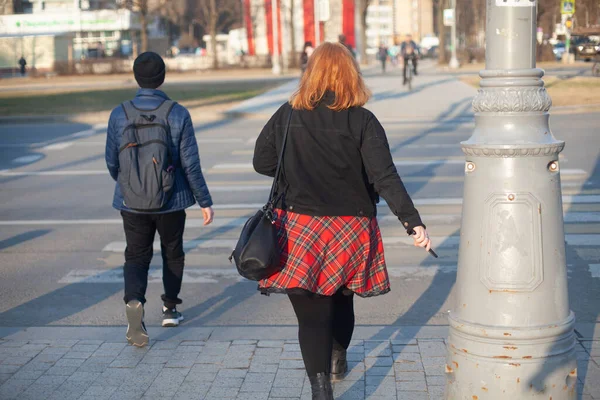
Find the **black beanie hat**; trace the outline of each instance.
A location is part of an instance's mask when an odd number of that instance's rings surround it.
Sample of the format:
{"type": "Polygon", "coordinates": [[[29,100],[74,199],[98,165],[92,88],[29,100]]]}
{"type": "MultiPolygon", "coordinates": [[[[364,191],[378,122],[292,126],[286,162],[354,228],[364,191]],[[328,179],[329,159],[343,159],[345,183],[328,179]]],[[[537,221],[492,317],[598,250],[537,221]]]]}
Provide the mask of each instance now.
{"type": "Polygon", "coordinates": [[[133,69],[134,75],[137,82],[141,88],[155,89],[164,83],[165,75],[165,64],[161,56],[153,52],[144,52],[138,56],[134,62],[133,69]]]}

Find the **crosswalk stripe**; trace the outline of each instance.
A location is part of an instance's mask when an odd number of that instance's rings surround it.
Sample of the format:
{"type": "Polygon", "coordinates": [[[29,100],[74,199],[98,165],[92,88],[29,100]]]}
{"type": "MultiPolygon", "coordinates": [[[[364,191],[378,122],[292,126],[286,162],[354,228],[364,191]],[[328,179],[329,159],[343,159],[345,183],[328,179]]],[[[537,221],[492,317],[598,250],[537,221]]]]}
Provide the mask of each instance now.
{"type": "MultiPolygon", "coordinates": [[[[70,284],[81,283],[86,284],[117,283],[122,284],[123,280],[123,268],[117,268],[115,269],[81,269],[73,270],[59,280],[58,283],[63,284],[70,284]]],[[[387,270],[390,277],[406,280],[413,279],[433,278],[439,274],[455,274],[458,268],[457,264],[434,264],[430,265],[387,266],[387,270]]],[[[232,279],[240,282],[257,283],[241,277],[236,268],[184,268],[183,280],[186,284],[201,283],[217,283],[221,280],[232,279]]],[[[162,268],[152,268],[149,270],[148,283],[162,283],[163,272],[162,268]]],[[[600,264],[589,264],[589,270],[593,278],[600,278],[600,264]]],[[[568,265],[568,270],[573,270],[573,265],[568,265]]]]}
{"type": "MultiPolygon", "coordinates": [[[[462,205],[464,199],[460,198],[417,198],[413,200],[414,204],[418,206],[453,205],[462,205]]],[[[600,203],[600,195],[563,195],[563,204],[591,204],[600,203]]],[[[257,203],[250,203],[246,204],[242,203],[236,204],[224,204],[215,206],[214,209],[231,210],[236,210],[255,209],[263,207],[265,204],[257,203]]],[[[387,205],[386,201],[382,201],[377,205],[380,207],[386,207],[387,205]]]]}
{"type": "MultiPolygon", "coordinates": [[[[36,220],[0,220],[0,226],[34,226],[38,225],[50,226],[73,225],[122,225],[122,219],[58,219],[36,220]]],[[[600,212],[576,212],[566,211],[564,215],[564,223],[589,223],[600,222],[600,212]]],[[[429,224],[445,225],[460,224],[461,216],[460,212],[455,214],[421,214],[421,218],[429,224]]],[[[227,227],[242,227],[246,222],[248,216],[244,216],[237,218],[223,218],[217,217],[207,229],[227,227]]],[[[186,221],[186,228],[195,228],[204,227],[203,220],[198,218],[188,218],[186,221]]],[[[379,224],[396,223],[399,219],[391,214],[384,216],[378,216],[379,224]]]]}
{"type": "Polygon", "coordinates": [[[48,145],[42,148],[42,150],[51,151],[63,150],[73,146],[74,142],[70,141],[66,142],[58,143],[48,145]]]}
{"type": "MultiPolygon", "coordinates": [[[[119,268],[110,270],[94,269],[88,269],[72,270],[65,276],[58,282],[64,284],[83,283],[123,283],[123,270],[119,268]]],[[[240,281],[252,282],[241,277],[235,268],[212,269],[206,268],[184,268],[183,281],[186,283],[216,283],[220,280],[227,279],[233,279],[240,281]]],[[[457,269],[457,264],[445,265],[416,266],[388,267],[388,273],[391,278],[423,278],[432,277],[440,273],[448,274],[455,273],[457,269]]],[[[149,270],[148,283],[162,283],[162,277],[163,273],[162,269],[158,268],[149,270]]]]}
{"type": "MultiPolygon", "coordinates": [[[[237,239],[203,239],[199,240],[185,240],[183,246],[186,251],[197,249],[226,249],[230,250],[234,248],[237,243],[237,239]]],[[[458,246],[460,236],[437,236],[431,238],[434,243],[438,243],[437,248],[450,248],[458,246]]],[[[383,244],[389,247],[408,246],[413,246],[413,239],[407,235],[402,237],[387,237],[383,238],[383,244]]],[[[112,252],[121,253],[125,251],[126,245],[126,241],[114,241],[105,246],[102,251],[105,252],[112,252]]],[[[153,250],[156,252],[160,251],[161,247],[159,240],[153,243],[153,250]]]]}
{"type": "MultiPolygon", "coordinates": [[[[237,239],[206,239],[204,240],[188,240],[184,241],[184,249],[188,251],[200,249],[225,249],[229,250],[234,248],[237,243],[237,239]]],[[[600,234],[566,234],[565,239],[566,243],[571,246],[581,247],[596,246],[600,243],[600,234]]],[[[436,244],[436,248],[456,248],[460,242],[460,236],[454,235],[444,235],[440,236],[431,236],[432,242],[436,244]]],[[[408,236],[400,236],[396,237],[384,237],[383,240],[384,245],[389,248],[413,246],[413,239],[408,236]]],[[[106,252],[121,253],[125,251],[126,245],[126,241],[114,241],[105,246],[101,251],[106,252]]],[[[156,253],[161,250],[160,242],[157,241],[153,243],[153,249],[156,253]]]]}

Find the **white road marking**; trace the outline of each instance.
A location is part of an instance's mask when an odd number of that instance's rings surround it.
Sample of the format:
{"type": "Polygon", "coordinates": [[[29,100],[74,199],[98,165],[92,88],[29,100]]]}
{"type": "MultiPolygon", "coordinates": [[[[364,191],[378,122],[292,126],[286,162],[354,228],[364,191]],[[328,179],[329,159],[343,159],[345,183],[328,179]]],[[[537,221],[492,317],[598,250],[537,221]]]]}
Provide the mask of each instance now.
{"type": "MultiPolygon", "coordinates": [[[[461,159],[437,159],[425,160],[427,159],[419,160],[403,160],[395,161],[395,166],[417,166],[440,165],[452,164],[459,165],[465,163],[464,159],[460,158],[461,159]]],[[[252,163],[224,163],[215,165],[209,170],[216,170],[220,171],[225,170],[253,170],[253,166],[252,163]]]]}
{"type": "Polygon", "coordinates": [[[197,138],[197,140],[196,140],[198,144],[218,144],[237,143],[243,143],[244,141],[243,139],[239,138],[197,138]]]}
{"type": "Polygon", "coordinates": [[[52,151],[59,150],[63,150],[73,146],[74,142],[61,142],[63,143],[59,143],[48,145],[42,148],[42,150],[52,151]]]}
{"type": "Polygon", "coordinates": [[[77,138],[81,138],[93,136],[96,132],[96,129],[90,129],[86,130],[74,133],[70,135],[70,137],[77,138]]]}
{"type": "MultiPolygon", "coordinates": [[[[122,283],[124,278],[122,268],[108,270],[96,269],[85,269],[73,270],[57,282],[64,284],[85,283],[89,284],[112,283],[122,283]]],[[[182,280],[186,283],[216,283],[220,280],[229,279],[233,279],[241,282],[256,283],[241,277],[235,268],[212,269],[206,268],[185,268],[182,280]]],[[[391,278],[397,278],[411,279],[419,278],[431,278],[438,274],[451,274],[457,272],[457,265],[445,265],[418,266],[388,267],[388,272],[391,278]]],[[[163,272],[161,268],[153,268],[149,270],[148,283],[162,283],[162,276],[163,272]]]]}
{"type": "MultiPolygon", "coordinates": [[[[107,218],[105,219],[41,219],[29,220],[25,219],[0,221],[0,226],[10,226],[61,225],[123,225],[123,220],[115,218],[107,218]]],[[[586,223],[600,222],[600,212],[574,212],[566,211],[564,217],[565,223],[586,223]]],[[[460,223],[462,214],[421,214],[421,218],[430,224],[434,223],[440,225],[450,225],[460,223]]],[[[228,227],[242,227],[246,222],[248,216],[242,216],[238,218],[216,218],[211,225],[207,226],[206,229],[228,227]]],[[[188,218],[185,223],[187,228],[204,228],[204,220],[197,218],[188,218]]],[[[392,214],[377,218],[380,224],[398,223],[398,218],[392,214]]]]}
{"type": "Polygon", "coordinates": [[[219,170],[230,169],[239,169],[250,170],[254,169],[252,163],[225,163],[223,164],[218,164],[214,165],[211,169],[219,170]]]}
{"type": "Polygon", "coordinates": [[[600,246],[600,234],[568,234],[564,236],[568,245],[575,246],[600,246]]]}
{"type": "Polygon", "coordinates": [[[587,173],[585,170],[579,169],[561,169],[560,172],[561,175],[587,175],[587,173]]]}
{"type": "MultiPolygon", "coordinates": [[[[451,205],[462,205],[464,199],[460,198],[413,198],[414,204],[420,206],[451,205]]],[[[593,204],[600,203],[600,195],[563,195],[563,204],[593,204]]],[[[257,209],[263,207],[264,203],[233,203],[231,204],[222,204],[214,206],[215,209],[228,210],[236,210],[257,209]]],[[[385,201],[381,201],[378,205],[378,207],[387,207],[387,203],[385,201]]],[[[191,208],[200,208],[197,205],[191,208]]]]}
{"type": "MultiPolygon", "coordinates": [[[[109,219],[55,219],[33,220],[8,220],[0,221],[0,226],[67,226],[71,225],[75,226],[92,225],[122,225],[122,219],[109,219]]],[[[566,211],[564,217],[564,223],[591,223],[600,222],[600,212],[570,212],[566,211]]],[[[433,223],[440,225],[450,225],[460,223],[461,218],[461,214],[421,214],[421,218],[431,225],[433,223]]],[[[206,229],[226,227],[242,227],[245,223],[248,217],[246,216],[241,216],[238,218],[221,218],[217,217],[211,225],[206,227],[206,229]]],[[[203,220],[199,218],[188,218],[186,221],[186,228],[204,228],[203,220]]],[[[377,217],[380,224],[398,223],[398,217],[391,215],[377,217]]]]}
{"type": "Polygon", "coordinates": [[[271,189],[271,185],[246,185],[224,186],[209,186],[209,190],[213,193],[220,192],[239,192],[269,190],[271,189]]]}
{"type": "Polygon", "coordinates": [[[600,278],[600,264],[589,264],[589,270],[592,277],[596,278],[600,278]]]}
{"type": "Polygon", "coordinates": [[[25,164],[34,162],[39,160],[43,158],[45,156],[41,154],[31,154],[33,155],[29,155],[18,157],[12,160],[12,163],[19,164],[25,164]]]}
{"type": "MultiPolygon", "coordinates": [[[[184,249],[188,251],[196,249],[223,249],[230,250],[234,248],[237,243],[237,239],[207,239],[205,240],[188,240],[184,241],[184,249]]],[[[437,236],[431,238],[434,243],[437,243],[436,248],[452,248],[457,246],[460,236],[437,236]]],[[[401,247],[413,245],[413,240],[408,236],[400,237],[383,237],[383,244],[389,247],[401,247]]],[[[126,245],[126,241],[114,241],[105,246],[101,251],[106,252],[121,253],[125,251],[126,245]]],[[[161,248],[159,240],[153,243],[153,250],[158,253],[161,248]]]]}
{"type": "Polygon", "coordinates": [[[108,171],[104,170],[58,170],[36,171],[24,171],[0,170],[0,176],[79,176],[102,175],[108,175],[108,171]]]}

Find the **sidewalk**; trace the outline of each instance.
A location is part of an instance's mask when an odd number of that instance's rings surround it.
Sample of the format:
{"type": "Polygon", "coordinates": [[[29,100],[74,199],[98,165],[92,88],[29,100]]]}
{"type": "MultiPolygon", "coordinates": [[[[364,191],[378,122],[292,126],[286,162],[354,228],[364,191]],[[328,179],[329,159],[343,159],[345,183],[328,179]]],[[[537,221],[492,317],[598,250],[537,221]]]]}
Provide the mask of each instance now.
{"type": "MultiPolygon", "coordinates": [[[[366,107],[375,113],[378,118],[385,126],[385,122],[393,123],[428,122],[438,123],[460,119],[472,119],[473,115],[471,102],[478,90],[460,81],[458,77],[447,74],[434,74],[420,75],[415,78],[412,91],[401,85],[401,68],[395,68],[385,75],[380,74],[378,69],[371,68],[364,73],[368,75],[367,82],[373,95],[366,107]]],[[[228,115],[239,117],[266,119],[271,117],[284,102],[288,101],[298,86],[298,80],[295,79],[280,86],[276,89],[240,103],[227,111],[228,115]]],[[[427,73],[434,70],[434,65],[427,64],[421,67],[422,72],[427,73]]]]}
{"type": "MultiPolygon", "coordinates": [[[[252,400],[285,399],[310,399],[310,390],[296,336],[297,327],[224,327],[182,328],[150,328],[151,345],[142,349],[128,346],[124,338],[125,327],[107,328],[53,327],[18,329],[0,328],[0,399],[112,400],[139,399],[229,399],[252,400]]],[[[343,382],[335,384],[335,399],[346,400],[376,399],[381,400],[439,400],[443,398],[447,326],[406,327],[363,326],[357,328],[348,354],[351,371],[343,382]]],[[[600,399],[600,333],[593,324],[580,324],[577,329],[579,340],[577,351],[579,362],[579,400],[600,399]]]]}

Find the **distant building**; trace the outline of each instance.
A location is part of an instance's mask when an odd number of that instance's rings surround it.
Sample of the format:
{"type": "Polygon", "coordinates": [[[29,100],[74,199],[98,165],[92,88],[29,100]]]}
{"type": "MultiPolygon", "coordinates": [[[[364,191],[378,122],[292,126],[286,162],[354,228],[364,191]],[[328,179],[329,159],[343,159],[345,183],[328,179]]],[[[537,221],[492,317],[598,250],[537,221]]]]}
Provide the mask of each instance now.
{"type": "MultiPolygon", "coordinates": [[[[357,48],[356,29],[355,0],[278,0],[276,9],[280,12],[277,20],[278,34],[278,44],[281,54],[291,55],[301,52],[305,42],[310,42],[314,45],[323,41],[337,41],[340,34],[345,35],[347,43],[353,48],[357,48]],[[295,46],[292,50],[292,35],[294,39],[295,46]],[[317,7],[320,1],[321,7],[317,7]]],[[[276,0],[243,0],[247,42],[247,53],[251,56],[268,56],[274,52],[272,2],[276,0]]]]}
{"type": "Polygon", "coordinates": [[[367,12],[367,43],[369,48],[375,49],[381,44],[389,46],[398,41],[402,41],[407,34],[411,34],[416,42],[420,42],[425,37],[434,35],[434,19],[433,0],[372,0],[367,12]]]}
{"type": "MultiPolygon", "coordinates": [[[[300,52],[305,42],[319,43],[323,41],[337,41],[340,34],[345,35],[347,43],[357,51],[361,48],[359,27],[361,18],[359,14],[359,0],[243,0],[248,47],[248,55],[269,55],[273,53],[273,26],[272,1],[277,1],[277,8],[282,13],[277,19],[279,48],[283,55],[300,52]],[[291,50],[292,29],[295,43],[294,53],[291,50]]],[[[421,38],[434,33],[433,20],[433,0],[372,0],[367,12],[366,30],[367,36],[367,49],[376,49],[381,43],[388,46],[401,39],[408,33],[412,34],[415,40],[420,41],[421,38]]]]}
{"type": "MultiPolygon", "coordinates": [[[[83,60],[109,57],[126,58],[131,56],[139,39],[141,27],[136,13],[122,7],[123,2],[115,0],[19,0],[14,2],[8,1],[0,11],[0,30],[0,70],[13,69],[22,55],[26,58],[28,67],[41,71],[50,71],[56,69],[58,65],[83,60]]],[[[151,31],[156,30],[153,24],[151,31]]]]}

